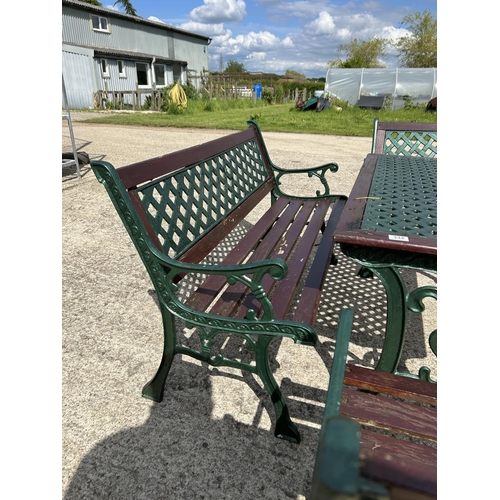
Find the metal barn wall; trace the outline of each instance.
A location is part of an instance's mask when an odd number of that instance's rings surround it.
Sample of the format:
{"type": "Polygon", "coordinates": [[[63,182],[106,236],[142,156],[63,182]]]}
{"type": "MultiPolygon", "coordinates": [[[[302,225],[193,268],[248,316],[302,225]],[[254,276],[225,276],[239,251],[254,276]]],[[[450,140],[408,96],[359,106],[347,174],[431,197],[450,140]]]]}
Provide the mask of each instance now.
{"type": "Polygon", "coordinates": [[[188,70],[195,70],[197,74],[209,69],[208,54],[208,46],[202,39],[189,39],[187,36],[180,33],[174,33],[173,38],[173,43],[175,58],[181,60],[188,61],[188,70]]]}
{"type": "Polygon", "coordinates": [[[94,75],[94,62],[92,50],[75,47],[70,47],[63,45],[62,56],[62,71],[65,82],[65,84],[69,106],[74,109],[93,108],[93,93],[97,90],[97,86],[94,75]]]}
{"type": "Polygon", "coordinates": [[[109,24],[109,33],[92,30],[91,12],[63,4],[63,41],[74,44],[149,54],[167,58],[187,61],[189,69],[199,73],[208,68],[208,52],[207,41],[204,37],[191,36],[187,33],[178,32],[167,27],[162,27],[138,22],[113,16],[111,12],[97,11],[92,13],[108,18],[109,24]]]}

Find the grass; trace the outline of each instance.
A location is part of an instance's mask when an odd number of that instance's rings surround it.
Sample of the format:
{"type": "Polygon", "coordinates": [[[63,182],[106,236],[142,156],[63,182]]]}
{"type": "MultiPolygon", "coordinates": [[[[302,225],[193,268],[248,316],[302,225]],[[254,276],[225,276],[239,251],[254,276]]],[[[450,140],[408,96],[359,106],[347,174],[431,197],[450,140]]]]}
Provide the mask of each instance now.
{"type": "Polygon", "coordinates": [[[187,108],[177,113],[145,113],[141,112],[129,113],[112,113],[102,117],[89,119],[88,122],[97,123],[159,127],[196,128],[241,130],[247,127],[246,120],[254,119],[263,131],[371,137],[374,118],[378,117],[380,121],[419,122],[437,122],[437,113],[425,112],[425,106],[408,109],[394,110],[377,110],[361,109],[351,105],[339,111],[332,107],[321,112],[311,111],[302,111],[295,108],[295,104],[268,104],[261,101],[255,102],[241,100],[211,101],[198,100],[188,101],[187,108]]]}

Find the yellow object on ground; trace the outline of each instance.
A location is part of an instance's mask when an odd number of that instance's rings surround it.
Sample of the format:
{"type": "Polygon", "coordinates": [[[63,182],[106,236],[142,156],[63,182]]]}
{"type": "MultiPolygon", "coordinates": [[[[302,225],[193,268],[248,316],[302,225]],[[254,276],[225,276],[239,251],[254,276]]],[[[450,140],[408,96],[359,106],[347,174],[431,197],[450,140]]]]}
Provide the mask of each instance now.
{"type": "Polygon", "coordinates": [[[172,99],[173,102],[177,104],[177,106],[181,108],[185,108],[187,105],[187,98],[185,93],[181,85],[179,79],[177,83],[170,91],[169,94],[172,99]]]}

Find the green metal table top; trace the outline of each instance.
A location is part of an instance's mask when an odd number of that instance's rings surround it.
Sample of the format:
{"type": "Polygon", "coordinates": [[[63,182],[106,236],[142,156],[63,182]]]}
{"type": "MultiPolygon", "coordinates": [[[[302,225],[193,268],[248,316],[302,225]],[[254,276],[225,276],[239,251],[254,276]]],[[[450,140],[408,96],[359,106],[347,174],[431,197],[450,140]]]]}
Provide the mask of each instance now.
{"type": "Polygon", "coordinates": [[[334,237],[346,254],[360,262],[380,265],[384,264],[435,270],[437,265],[437,158],[431,158],[374,154],[368,154],[365,160],[354,185],[341,217],[334,237]]]}
{"type": "Polygon", "coordinates": [[[391,232],[403,235],[423,236],[429,238],[437,238],[437,160],[433,158],[387,155],[382,155],[377,160],[361,226],[362,230],[391,232]]]}

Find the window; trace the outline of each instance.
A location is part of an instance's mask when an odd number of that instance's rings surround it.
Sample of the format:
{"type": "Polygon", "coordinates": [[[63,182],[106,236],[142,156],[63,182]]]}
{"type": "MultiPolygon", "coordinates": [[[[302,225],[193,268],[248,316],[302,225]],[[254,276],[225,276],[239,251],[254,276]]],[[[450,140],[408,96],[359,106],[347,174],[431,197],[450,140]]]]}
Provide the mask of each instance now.
{"type": "Polygon", "coordinates": [[[106,59],[101,59],[101,68],[103,77],[108,77],[110,76],[109,72],[109,68],[108,63],[106,59]]]}
{"type": "Polygon", "coordinates": [[[125,66],[124,62],[120,60],[117,61],[118,65],[118,69],[119,75],[121,77],[126,77],[126,73],[125,66]]]}
{"type": "Polygon", "coordinates": [[[137,78],[137,82],[139,86],[148,86],[149,84],[149,79],[148,75],[149,73],[148,68],[148,64],[144,63],[136,63],[137,78]]]}
{"type": "Polygon", "coordinates": [[[92,27],[94,30],[103,31],[109,32],[109,27],[107,18],[102,17],[95,15],[91,15],[92,27]]]}
{"type": "Polygon", "coordinates": [[[165,65],[161,64],[155,64],[154,67],[155,77],[155,81],[157,86],[164,86],[166,85],[165,74],[165,65]]]}

